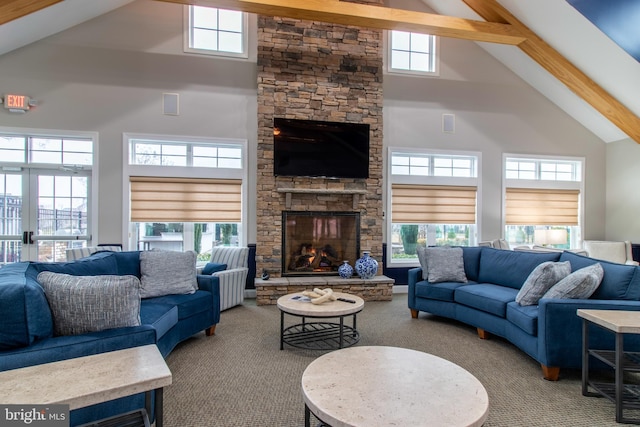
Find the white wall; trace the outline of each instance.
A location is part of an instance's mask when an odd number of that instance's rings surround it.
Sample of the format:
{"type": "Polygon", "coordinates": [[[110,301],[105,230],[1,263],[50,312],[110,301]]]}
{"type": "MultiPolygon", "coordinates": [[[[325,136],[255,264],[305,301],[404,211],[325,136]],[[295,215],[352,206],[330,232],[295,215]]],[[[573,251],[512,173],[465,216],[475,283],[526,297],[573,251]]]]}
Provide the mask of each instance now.
{"type": "MultiPolygon", "coordinates": [[[[122,240],[122,136],[124,132],[248,139],[248,147],[255,147],[257,135],[256,63],[182,53],[183,9],[180,5],[144,0],[136,2],[58,34],[0,57],[1,91],[26,94],[39,101],[38,107],[23,115],[11,114],[4,110],[0,111],[0,126],[48,129],[95,131],[99,133],[99,210],[98,241],[118,242],[122,240]],[[180,116],[162,115],[162,92],[174,92],[180,95],[180,116]]],[[[255,194],[255,150],[251,150],[249,160],[249,194],[255,194]]],[[[255,219],[246,228],[250,241],[255,238],[255,219]]],[[[255,212],[254,198],[250,198],[249,212],[255,212]]]]}
{"type": "Polygon", "coordinates": [[[640,144],[629,139],[607,144],[606,158],[607,172],[606,178],[607,186],[606,210],[607,220],[606,235],[596,237],[604,237],[608,240],[629,240],[635,243],[640,243],[640,221],[639,217],[640,207],[640,191],[638,187],[640,180],[640,144]]]}
{"type": "MultiPolygon", "coordinates": [[[[0,57],[0,91],[28,94],[42,103],[24,116],[0,111],[0,126],[32,128],[95,131],[99,133],[99,241],[119,241],[122,234],[122,136],[123,132],[239,138],[247,139],[249,148],[249,222],[246,228],[249,243],[255,242],[256,141],[257,125],[256,67],[254,62],[182,54],[182,6],[147,0],[139,0],[122,8],[58,34],[0,57]],[[180,93],[180,117],[162,115],[162,92],[180,93]]],[[[441,77],[427,79],[384,75],[384,145],[479,151],[482,155],[482,204],[480,237],[488,239],[502,235],[501,213],[501,153],[548,154],[586,157],[586,204],[585,239],[605,235],[605,144],[552,104],[472,42],[450,39],[441,39],[441,77]],[[444,134],[441,130],[442,113],[456,114],[456,133],[444,134]]]]}
{"type": "MultiPolygon", "coordinates": [[[[384,76],[384,146],[420,147],[447,150],[480,151],[482,155],[481,183],[482,187],[479,238],[485,240],[501,237],[504,233],[501,216],[502,202],[502,153],[585,157],[586,161],[585,204],[585,223],[583,239],[604,235],[605,228],[605,144],[599,139],[479,47],[476,43],[463,40],[440,38],[440,76],[431,78],[406,77],[388,74],[384,76]],[[442,116],[446,113],[455,115],[455,133],[442,133],[442,116]]],[[[424,4],[417,5],[407,0],[395,0],[389,6],[431,12],[424,4]]]]}

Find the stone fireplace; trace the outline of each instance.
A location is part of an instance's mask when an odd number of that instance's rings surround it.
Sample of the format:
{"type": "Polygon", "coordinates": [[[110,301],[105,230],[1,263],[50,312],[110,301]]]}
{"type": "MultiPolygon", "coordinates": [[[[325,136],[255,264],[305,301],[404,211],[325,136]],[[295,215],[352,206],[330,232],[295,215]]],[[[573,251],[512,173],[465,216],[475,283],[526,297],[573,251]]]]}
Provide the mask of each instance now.
{"type": "Polygon", "coordinates": [[[352,267],[359,256],[360,232],[360,212],[331,212],[299,211],[282,211],[282,227],[283,231],[282,246],[282,276],[337,275],[338,268],[346,259],[352,267]]]}
{"type": "MultiPolygon", "coordinates": [[[[353,267],[360,250],[368,250],[375,259],[382,260],[383,207],[382,202],[383,177],[382,173],[383,155],[382,132],[382,30],[274,17],[258,16],[258,131],[257,164],[257,222],[256,265],[258,277],[266,269],[273,278],[289,275],[313,275],[313,271],[291,271],[292,256],[304,264],[302,249],[294,247],[308,243],[316,253],[323,248],[328,259],[327,243],[336,252],[332,258],[341,260],[348,259],[353,267]],[[369,152],[369,178],[351,178],[333,179],[323,178],[274,176],[273,157],[274,133],[274,117],[312,120],[370,124],[369,152]],[[318,213],[317,224],[330,227],[332,222],[323,216],[327,213],[348,213],[358,220],[359,239],[350,250],[337,249],[338,243],[314,240],[314,235],[305,236],[293,245],[283,241],[286,224],[282,217],[290,212],[310,212],[318,213]]],[[[378,274],[384,274],[381,262],[378,274]]],[[[326,270],[314,273],[327,274],[326,270]]],[[[377,4],[381,1],[366,1],[377,4]]]]}

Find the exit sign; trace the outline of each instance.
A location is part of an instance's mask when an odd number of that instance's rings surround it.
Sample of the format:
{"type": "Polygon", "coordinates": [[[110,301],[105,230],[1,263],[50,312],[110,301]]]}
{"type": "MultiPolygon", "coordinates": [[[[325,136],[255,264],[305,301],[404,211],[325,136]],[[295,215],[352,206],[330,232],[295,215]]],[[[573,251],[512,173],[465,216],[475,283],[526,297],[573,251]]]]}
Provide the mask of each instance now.
{"type": "Polygon", "coordinates": [[[5,94],[3,101],[4,108],[11,110],[18,111],[26,111],[30,109],[30,98],[24,95],[10,94],[5,94]]]}

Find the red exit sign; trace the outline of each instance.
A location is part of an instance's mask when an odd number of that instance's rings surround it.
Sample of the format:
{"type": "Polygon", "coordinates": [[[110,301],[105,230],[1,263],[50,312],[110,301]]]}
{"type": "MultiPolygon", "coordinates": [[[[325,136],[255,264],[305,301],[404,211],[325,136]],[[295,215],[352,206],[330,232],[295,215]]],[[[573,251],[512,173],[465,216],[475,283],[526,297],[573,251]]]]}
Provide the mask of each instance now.
{"type": "Polygon", "coordinates": [[[9,94],[5,94],[3,102],[5,108],[8,109],[25,110],[29,110],[30,106],[29,105],[30,97],[23,95],[9,94]]]}

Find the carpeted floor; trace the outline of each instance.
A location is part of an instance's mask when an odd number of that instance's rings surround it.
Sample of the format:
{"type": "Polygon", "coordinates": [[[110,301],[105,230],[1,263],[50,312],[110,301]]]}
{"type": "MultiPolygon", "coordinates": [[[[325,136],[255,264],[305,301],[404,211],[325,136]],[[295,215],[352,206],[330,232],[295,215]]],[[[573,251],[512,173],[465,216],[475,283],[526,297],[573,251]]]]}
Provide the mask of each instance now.
{"type": "MultiPolygon", "coordinates": [[[[292,349],[279,350],[279,312],[276,306],[255,306],[255,300],[247,300],[244,305],[223,312],[214,337],[207,337],[201,333],[179,345],[168,357],[167,362],[173,374],[173,384],[165,389],[165,425],[169,427],[246,426],[299,427],[304,425],[304,406],[301,394],[300,380],[305,367],[323,352],[292,349]]],[[[561,370],[561,380],[557,382],[544,381],[539,364],[509,343],[499,338],[480,340],[474,328],[452,321],[420,313],[420,319],[411,319],[406,302],[406,294],[395,294],[392,302],[367,302],[363,311],[358,316],[358,329],[362,335],[359,345],[382,345],[409,348],[430,353],[456,363],[476,376],[486,388],[491,402],[486,426],[514,426],[541,427],[558,426],[615,426],[615,406],[608,399],[581,396],[580,372],[576,370],[561,370]]]]}

